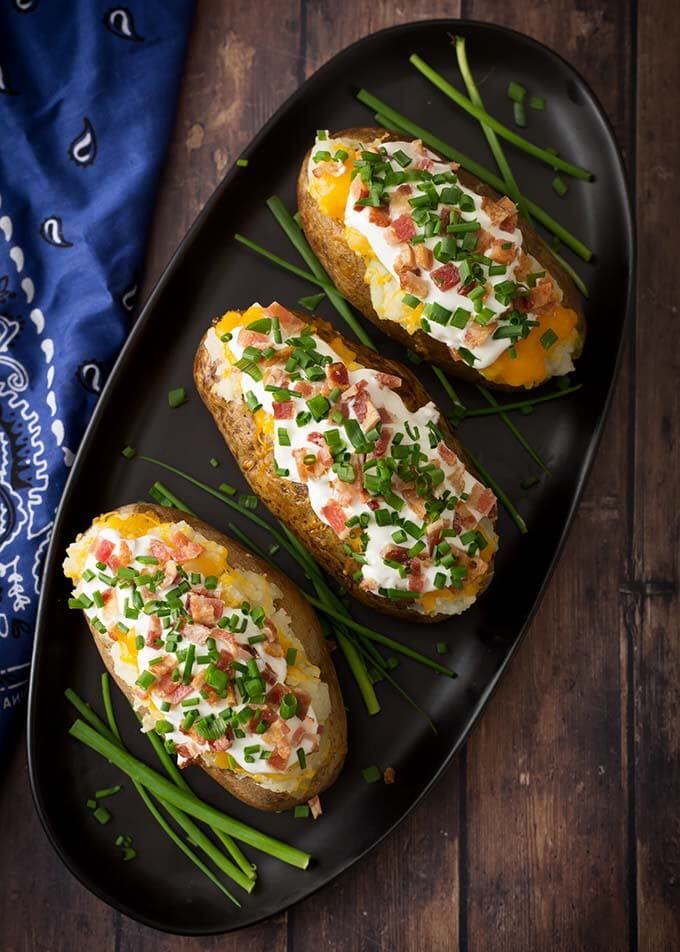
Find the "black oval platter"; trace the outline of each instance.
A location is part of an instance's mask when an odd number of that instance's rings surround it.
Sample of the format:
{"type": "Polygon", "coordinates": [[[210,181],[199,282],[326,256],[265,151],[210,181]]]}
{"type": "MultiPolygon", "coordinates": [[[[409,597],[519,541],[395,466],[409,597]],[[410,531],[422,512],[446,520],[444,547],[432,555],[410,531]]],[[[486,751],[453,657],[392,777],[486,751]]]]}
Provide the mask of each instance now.
{"type": "MultiPolygon", "coordinates": [[[[57,516],[46,564],[36,635],[29,712],[29,761],[34,799],[45,830],[65,864],[91,891],[122,912],[154,928],[182,934],[213,934],[241,928],[280,911],[313,892],[360,858],[403,819],[446,767],[479,716],[526,629],[557,558],[588,474],[608,407],[622,347],[634,266],[633,226],[623,164],[609,123],[588,85],[566,62],[538,42],[504,28],[472,22],[441,20],[396,27],[363,39],[330,60],[283,105],[244,152],[249,167],[232,169],[211,198],[155,288],[116,365],[85,436],[57,516]],[[60,570],[65,547],[98,513],[145,498],[154,479],[162,479],[206,520],[223,529],[231,516],[219,502],[139,460],[124,460],[119,449],[128,444],[187,470],[207,482],[246,485],[191,384],[192,359],[199,339],[212,319],[228,309],[276,299],[290,306],[315,289],[235,244],[231,236],[239,231],[298,264],[295,253],[264,204],[275,193],[292,208],[298,165],[317,128],[339,129],[372,123],[372,116],[353,96],[361,85],[489,167],[493,165],[477,122],[456,109],[407,63],[415,51],[448,77],[457,74],[448,33],[465,35],[471,63],[490,113],[512,120],[506,89],[511,78],[546,97],[548,109],[531,114],[528,135],[595,172],[594,183],[571,182],[567,201],[551,191],[552,172],[513,148],[506,150],[520,186],[596,251],[594,265],[576,265],[590,286],[588,339],[576,376],[583,389],[517,420],[552,472],[529,490],[520,485],[536,468],[497,418],[485,417],[463,423],[461,436],[516,502],[530,529],[522,537],[504,511],[499,518],[501,546],[492,588],[464,616],[436,626],[416,626],[352,605],[354,616],[435,656],[435,642],[448,642],[447,660],[459,675],[453,682],[404,661],[397,670],[402,683],[436,723],[437,734],[392,692],[378,687],[383,713],[369,719],[342,659],[337,659],[349,717],[349,756],[340,780],[323,798],[324,816],[316,822],[259,813],[230,798],[200,771],[190,768],[189,779],[200,795],[225,811],[314,854],[313,864],[304,873],[257,854],[259,885],[239,909],[229,904],[148,819],[130,784],[112,805],[117,829],[133,834],[139,856],[122,870],[110,827],[97,826],[84,804],[94,789],[116,781],[116,770],[67,735],[74,716],[62,693],[70,685],[98,708],[101,661],[80,617],[66,607],[70,589],[60,570]],[[360,770],[373,763],[396,768],[396,784],[365,784],[360,770]],[[167,391],[182,384],[191,391],[187,405],[169,410],[167,391]],[[211,456],[223,461],[220,470],[210,468],[211,456]]],[[[115,701],[127,746],[149,762],[149,749],[126,702],[117,694],[115,701]]],[[[448,402],[429,371],[420,366],[436,400],[444,407],[448,402]]],[[[398,357],[399,346],[381,338],[381,350],[398,357]]],[[[324,302],[320,312],[340,326],[338,315],[324,302]]],[[[281,566],[300,582],[299,570],[282,557],[281,566]]],[[[476,393],[461,386],[462,399],[478,405],[476,393]]]]}

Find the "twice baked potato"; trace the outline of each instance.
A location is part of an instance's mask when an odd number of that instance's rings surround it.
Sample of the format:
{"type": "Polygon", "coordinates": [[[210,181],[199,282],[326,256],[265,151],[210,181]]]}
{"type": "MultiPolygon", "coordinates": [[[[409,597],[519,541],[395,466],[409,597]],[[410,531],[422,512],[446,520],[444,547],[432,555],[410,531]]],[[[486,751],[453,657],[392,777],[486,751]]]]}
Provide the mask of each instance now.
{"type": "Polygon", "coordinates": [[[582,300],[569,276],[531,225],[518,215],[517,206],[453,163],[443,159],[417,141],[375,128],[354,128],[331,136],[322,131],[303,161],[298,180],[298,203],[301,223],[307,239],[341,293],[371,322],[428,360],[461,377],[501,389],[532,388],[552,377],[569,373],[581,352],[586,331],[582,300]]]}
{"type": "Polygon", "coordinates": [[[249,483],[273,513],[294,531],[317,559],[352,594],[378,610],[423,621],[435,621],[464,611],[487,586],[493,574],[493,556],[497,547],[495,495],[475,478],[451,429],[413,373],[404,366],[343,338],[331,325],[318,318],[306,320],[275,303],[265,309],[257,303],[244,312],[229,311],[204,335],[196,355],[193,371],[197,388],[249,483]]]}
{"type": "Polygon", "coordinates": [[[142,720],[143,730],[155,729],[177,755],[179,767],[194,761],[235,797],[261,810],[282,810],[311,799],[335,782],[346,755],[346,717],[338,682],[317,617],[292,581],[202,521],[177,510],[138,502],[100,517],[68,548],[63,570],[74,586],[70,607],[82,610],[105,665],[142,720]]]}

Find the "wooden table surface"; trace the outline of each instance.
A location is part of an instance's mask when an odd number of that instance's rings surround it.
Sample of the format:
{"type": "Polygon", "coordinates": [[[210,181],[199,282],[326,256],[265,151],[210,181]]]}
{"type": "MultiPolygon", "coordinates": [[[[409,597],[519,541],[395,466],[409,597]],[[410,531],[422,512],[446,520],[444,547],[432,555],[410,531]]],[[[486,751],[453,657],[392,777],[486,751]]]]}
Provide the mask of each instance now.
{"type": "Polygon", "coordinates": [[[524,644],[468,744],[432,795],[366,860],[294,910],[233,936],[200,940],[166,937],[126,919],[92,896],[71,877],[48,844],[30,802],[23,741],[17,745],[0,782],[0,949],[4,952],[160,952],[313,952],[504,950],[509,952],[637,949],[664,952],[680,949],[680,650],[678,580],[680,473],[680,347],[672,325],[679,320],[680,256],[680,18],[676,0],[532,0],[477,0],[400,5],[384,0],[232,0],[200,4],[190,46],[176,127],[156,214],[145,279],[148,291],[195,216],[240,150],[286,97],[330,56],[359,37],[395,23],[440,15],[497,21],[541,39],[571,61],[591,83],[612,119],[638,193],[639,283],[636,318],[599,454],[562,560],[524,644]]]}

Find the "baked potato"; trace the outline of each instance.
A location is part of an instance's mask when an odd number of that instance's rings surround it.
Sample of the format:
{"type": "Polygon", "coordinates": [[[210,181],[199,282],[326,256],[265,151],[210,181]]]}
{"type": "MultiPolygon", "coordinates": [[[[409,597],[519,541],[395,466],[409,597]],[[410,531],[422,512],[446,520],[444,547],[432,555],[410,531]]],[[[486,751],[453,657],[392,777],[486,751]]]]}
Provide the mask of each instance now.
{"type": "Polygon", "coordinates": [[[316,317],[308,320],[274,303],[265,309],[257,303],[244,312],[228,311],[204,336],[195,355],[194,378],[200,394],[253,490],[311,551],[318,561],[357,598],[381,611],[422,621],[436,621],[464,611],[490,582],[496,545],[496,497],[474,477],[462,447],[414,374],[404,366],[358,344],[348,342],[331,325],[316,317]]]}
{"type": "Polygon", "coordinates": [[[370,321],[429,361],[460,377],[501,389],[528,389],[573,370],[573,361],[580,355],[586,331],[582,300],[570,277],[531,225],[518,214],[516,205],[506,196],[501,197],[469,173],[424,147],[422,142],[374,128],[354,128],[332,135],[322,131],[301,165],[298,182],[298,203],[301,223],[307,239],[341,293],[370,321]]]}
{"type": "Polygon", "coordinates": [[[144,730],[155,729],[177,755],[179,767],[194,761],[235,797],[261,810],[282,810],[315,797],[335,781],[346,755],[346,717],[338,682],[318,620],[301,593],[289,579],[199,519],[175,509],[140,503],[125,506],[98,518],[68,549],[63,571],[75,586],[69,607],[82,610],[105,665],[141,719],[144,730]]]}

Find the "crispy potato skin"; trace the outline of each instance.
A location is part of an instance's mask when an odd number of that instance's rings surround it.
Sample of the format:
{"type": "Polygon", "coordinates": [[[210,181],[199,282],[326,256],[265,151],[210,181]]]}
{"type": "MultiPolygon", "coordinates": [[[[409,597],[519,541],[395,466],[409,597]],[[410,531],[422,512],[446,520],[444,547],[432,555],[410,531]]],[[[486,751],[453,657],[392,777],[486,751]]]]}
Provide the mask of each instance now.
{"type": "MultiPolygon", "coordinates": [[[[235,400],[229,403],[215,396],[211,391],[213,379],[202,338],[194,362],[194,378],[199,393],[254,492],[262,499],[273,514],[282,521],[299,537],[314,556],[352,595],[371,607],[384,613],[425,623],[439,621],[451,616],[444,614],[426,615],[366,591],[352,578],[357,563],[343,551],[343,545],[331,528],[319,519],[310,504],[306,487],[302,484],[275,477],[273,445],[261,445],[252,415],[235,400]]],[[[406,366],[383,356],[361,344],[346,339],[329,323],[319,318],[312,319],[294,310],[299,319],[313,326],[321,338],[328,342],[339,339],[356,354],[358,362],[368,368],[399,376],[403,380],[399,392],[408,410],[414,411],[429,402],[431,398],[418,379],[406,366]]],[[[463,446],[454,435],[444,416],[440,414],[438,424],[447,443],[474,473],[463,446]]],[[[478,595],[488,586],[493,575],[493,561],[478,595]]]]}
{"type": "MultiPolygon", "coordinates": [[[[269,811],[285,810],[304,802],[328,788],[335,782],[343,765],[347,750],[347,730],[345,709],[336,673],[317,617],[297,587],[288,577],[278,570],[264,563],[239,544],[196,517],[176,509],[145,503],[134,503],[116,510],[117,515],[147,514],[156,516],[165,522],[186,522],[205,537],[228,548],[230,565],[238,569],[251,571],[265,576],[281,590],[284,598],[275,605],[282,604],[291,619],[296,636],[302,644],[310,661],[321,670],[321,679],[328,686],[331,704],[331,712],[326,723],[325,734],[328,738],[330,756],[311,779],[308,787],[296,795],[271,790],[246,777],[242,779],[229,770],[205,766],[199,760],[198,765],[229,793],[254,808],[269,811]]],[[[88,622],[96,646],[109,673],[125,696],[131,701],[131,688],[115,671],[113,658],[109,645],[88,622]]],[[[141,707],[139,713],[147,713],[141,707]]]]}
{"type": "MultiPolygon", "coordinates": [[[[369,287],[364,281],[366,267],[362,256],[348,247],[344,238],[344,224],[322,213],[317,202],[308,189],[307,169],[312,149],[305,156],[300,169],[297,186],[297,201],[303,230],[312,248],[340,292],[369,320],[385,333],[428,360],[460,378],[498,390],[514,391],[527,389],[492,382],[462,361],[453,360],[446,345],[419,330],[412,334],[396,322],[381,319],[373,307],[369,287]]],[[[573,358],[580,356],[586,331],[582,298],[571,279],[548,246],[529,222],[520,215],[519,226],[523,236],[524,249],[542,263],[553,276],[563,293],[565,305],[576,312],[581,343],[573,358]]],[[[410,141],[410,136],[393,134],[379,128],[361,127],[333,133],[333,138],[344,137],[368,143],[379,137],[385,141],[410,141]]],[[[497,200],[500,194],[461,168],[457,174],[463,185],[481,195],[497,200]]]]}

